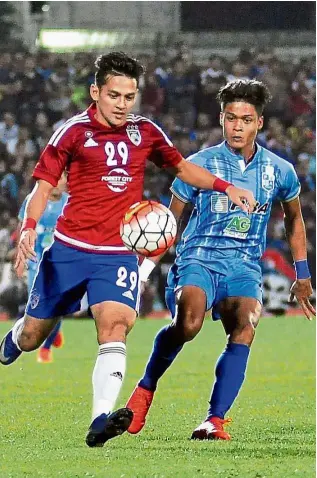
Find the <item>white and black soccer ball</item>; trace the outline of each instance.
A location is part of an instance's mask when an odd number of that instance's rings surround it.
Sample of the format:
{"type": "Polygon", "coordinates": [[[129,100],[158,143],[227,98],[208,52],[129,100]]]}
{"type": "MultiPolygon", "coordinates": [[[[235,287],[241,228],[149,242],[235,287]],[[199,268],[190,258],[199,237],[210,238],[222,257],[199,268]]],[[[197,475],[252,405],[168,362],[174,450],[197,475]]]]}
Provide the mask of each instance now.
{"type": "Polygon", "coordinates": [[[263,304],[267,312],[277,315],[284,315],[291,305],[288,302],[290,290],[291,283],[287,277],[274,273],[263,274],[263,304]]]}
{"type": "Polygon", "coordinates": [[[175,240],[177,232],[177,224],[174,216],[168,208],[158,202],[152,200],[139,202],[131,206],[122,219],[120,226],[120,233],[123,242],[128,249],[147,257],[159,255],[171,247],[175,240]]]}

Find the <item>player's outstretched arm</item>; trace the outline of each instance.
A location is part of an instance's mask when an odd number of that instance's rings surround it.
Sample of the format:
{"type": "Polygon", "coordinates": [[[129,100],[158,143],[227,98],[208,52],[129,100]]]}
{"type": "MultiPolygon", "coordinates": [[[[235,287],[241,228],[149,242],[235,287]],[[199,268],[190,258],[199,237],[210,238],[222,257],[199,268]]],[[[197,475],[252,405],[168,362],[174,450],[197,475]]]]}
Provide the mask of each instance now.
{"type": "Polygon", "coordinates": [[[45,180],[38,180],[28,199],[22,224],[20,236],[17,248],[17,253],[15,265],[15,270],[18,277],[22,277],[27,260],[31,260],[36,261],[36,255],[34,248],[37,235],[35,229],[37,223],[41,217],[46,207],[49,196],[53,186],[45,180]]]}
{"type": "Polygon", "coordinates": [[[174,168],[169,168],[170,172],[189,185],[202,189],[210,189],[225,193],[234,204],[238,205],[241,209],[247,213],[253,212],[256,204],[256,201],[252,192],[248,190],[236,187],[232,184],[222,180],[205,169],[189,161],[182,159],[174,168]]]}
{"type": "MultiPolygon", "coordinates": [[[[145,258],[142,263],[139,269],[140,282],[145,282],[148,280],[149,276],[155,267],[160,261],[167,251],[164,251],[164,253],[160,255],[150,258],[145,258]]],[[[173,214],[178,224],[179,224],[181,218],[185,208],[186,203],[182,201],[173,195],[170,202],[169,208],[173,214]]]]}
{"type": "Polygon", "coordinates": [[[297,198],[289,202],[283,202],[282,205],[284,212],[284,220],[286,232],[286,236],[290,247],[296,271],[296,280],[291,287],[290,292],[290,301],[292,302],[295,297],[309,320],[312,320],[312,315],[316,315],[316,311],[310,303],[309,298],[312,294],[313,290],[311,285],[310,274],[307,261],[306,234],[299,198],[297,198]]]}

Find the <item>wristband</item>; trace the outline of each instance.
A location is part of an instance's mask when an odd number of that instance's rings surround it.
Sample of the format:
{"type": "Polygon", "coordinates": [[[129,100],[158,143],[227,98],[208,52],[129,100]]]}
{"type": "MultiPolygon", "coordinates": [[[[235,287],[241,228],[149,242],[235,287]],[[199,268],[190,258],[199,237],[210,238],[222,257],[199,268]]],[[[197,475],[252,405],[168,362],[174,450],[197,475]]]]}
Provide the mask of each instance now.
{"type": "Polygon", "coordinates": [[[145,258],[139,268],[139,278],[141,282],[145,282],[147,281],[150,274],[155,267],[156,265],[154,262],[146,258],[145,258]]]}
{"type": "Polygon", "coordinates": [[[35,230],[37,223],[33,218],[26,218],[25,220],[24,218],[21,229],[21,234],[24,230],[28,229],[32,229],[35,230]]]}
{"type": "Polygon", "coordinates": [[[296,273],[296,279],[307,279],[311,277],[309,269],[307,260],[305,259],[301,260],[299,260],[294,262],[295,269],[296,273]]]}
{"type": "Polygon", "coordinates": [[[233,184],[229,182],[223,180],[219,178],[216,178],[213,184],[213,190],[218,192],[225,193],[227,188],[230,186],[233,186],[233,184]]]}

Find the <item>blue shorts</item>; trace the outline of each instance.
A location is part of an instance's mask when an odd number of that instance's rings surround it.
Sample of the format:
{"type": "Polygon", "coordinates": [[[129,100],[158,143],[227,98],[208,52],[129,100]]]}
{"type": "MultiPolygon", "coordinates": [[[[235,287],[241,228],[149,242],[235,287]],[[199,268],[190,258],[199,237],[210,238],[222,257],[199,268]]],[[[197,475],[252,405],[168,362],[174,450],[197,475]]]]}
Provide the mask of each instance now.
{"type": "Polygon", "coordinates": [[[70,314],[80,309],[80,302],[86,291],[87,293],[89,306],[105,301],[113,301],[125,304],[138,311],[139,303],[139,291],[138,260],[135,255],[106,255],[81,251],[67,246],[56,240],[49,248],[44,251],[30,294],[26,309],[28,315],[41,319],[58,317],[70,314]]]}
{"type": "Polygon", "coordinates": [[[191,262],[178,266],[174,264],[169,271],[167,279],[167,285],[165,293],[166,304],[173,317],[175,316],[176,306],[175,292],[183,287],[187,285],[197,286],[205,292],[207,301],[206,310],[213,308],[212,316],[215,321],[221,318],[217,310],[217,304],[228,297],[250,297],[258,300],[262,305],[262,280],[261,267],[257,263],[235,259],[225,266],[226,274],[222,274],[211,269],[212,266],[206,267],[199,263],[191,262]]]}

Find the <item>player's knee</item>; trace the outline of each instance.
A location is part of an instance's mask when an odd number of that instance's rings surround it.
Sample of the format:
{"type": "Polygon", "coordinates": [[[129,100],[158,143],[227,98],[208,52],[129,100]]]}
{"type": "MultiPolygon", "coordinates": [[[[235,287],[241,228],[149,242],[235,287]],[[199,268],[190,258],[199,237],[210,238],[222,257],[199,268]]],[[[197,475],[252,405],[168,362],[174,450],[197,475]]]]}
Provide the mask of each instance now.
{"type": "Polygon", "coordinates": [[[203,322],[203,318],[192,309],[188,309],[180,314],[177,322],[177,326],[183,338],[184,342],[192,341],[201,329],[203,322]]]}
{"type": "Polygon", "coordinates": [[[33,331],[29,330],[23,329],[20,334],[19,338],[18,339],[18,343],[21,350],[25,352],[29,352],[35,350],[40,346],[44,339],[41,338],[36,335],[33,331]]]}
{"type": "Polygon", "coordinates": [[[250,346],[252,343],[254,339],[255,335],[255,326],[252,319],[251,316],[247,318],[245,316],[243,321],[238,321],[237,325],[229,337],[231,341],[238,343],[244,344],[250,346]]]}
{"type": "Polygon", "coordinates": [[[98,343],[100,344],[112,341],[125,341],[126,337],[129,332],[133,327],[136,318],[126,318],[120,317],[122,318],[115,319],[109,322],[98,328],[97,337],[98,343]]]}

